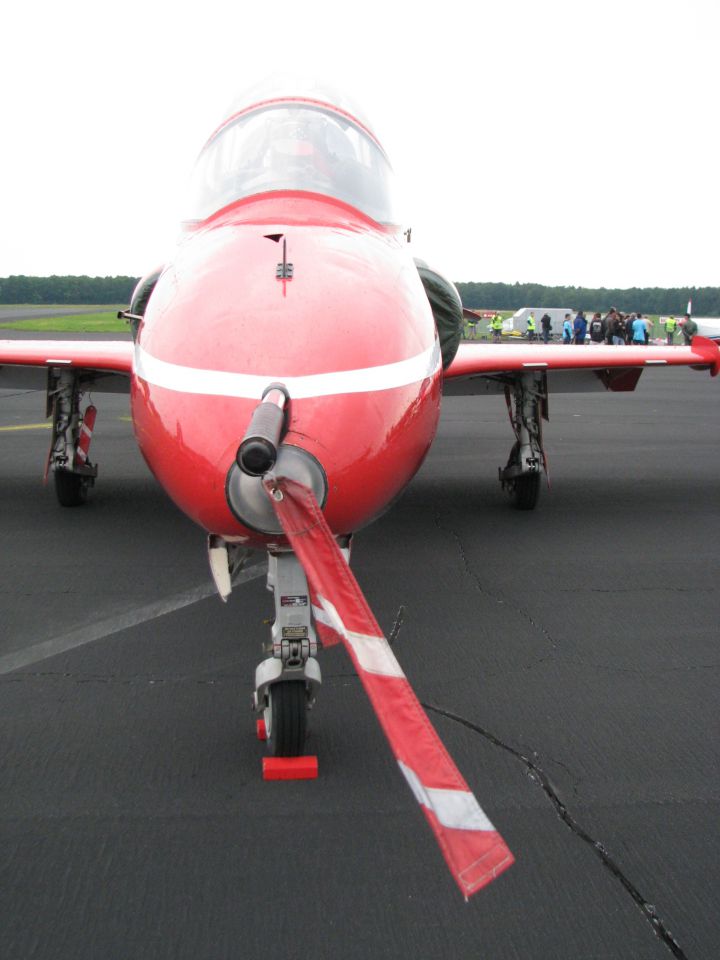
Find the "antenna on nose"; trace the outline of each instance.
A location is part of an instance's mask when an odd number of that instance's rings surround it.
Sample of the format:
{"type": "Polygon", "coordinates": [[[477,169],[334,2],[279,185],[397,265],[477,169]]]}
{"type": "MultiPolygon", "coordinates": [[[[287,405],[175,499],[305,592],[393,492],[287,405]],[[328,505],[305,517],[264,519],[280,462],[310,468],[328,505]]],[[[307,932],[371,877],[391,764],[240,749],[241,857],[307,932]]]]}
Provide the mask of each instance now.
{"type": "Polygon", "coordinates": [[[278,263],[276,269],[276,279],[287,280],[292,279],[294,272],[294,265],[287,262],[287,245],[286,238],[283,236],[283,259],[282,263],[278,263]]]}

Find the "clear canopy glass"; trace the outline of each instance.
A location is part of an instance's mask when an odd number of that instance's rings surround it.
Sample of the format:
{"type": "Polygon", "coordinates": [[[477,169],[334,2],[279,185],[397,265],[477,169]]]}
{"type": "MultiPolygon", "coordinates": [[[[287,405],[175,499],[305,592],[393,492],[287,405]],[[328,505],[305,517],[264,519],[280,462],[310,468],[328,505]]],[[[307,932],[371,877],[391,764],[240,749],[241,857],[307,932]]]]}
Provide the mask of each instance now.
{"type": "Polygon", "coordinates": [[[327,104],[285,100],[261,103],[226,123],[208,142],[199,157],[192,178],[185,220],[201,221],[234,201],[269,191],[308,191],[344,201],[379,223],[398,223],[393,197],[392,171],[383,150],[368,132],[345,113],[327,104]]]}

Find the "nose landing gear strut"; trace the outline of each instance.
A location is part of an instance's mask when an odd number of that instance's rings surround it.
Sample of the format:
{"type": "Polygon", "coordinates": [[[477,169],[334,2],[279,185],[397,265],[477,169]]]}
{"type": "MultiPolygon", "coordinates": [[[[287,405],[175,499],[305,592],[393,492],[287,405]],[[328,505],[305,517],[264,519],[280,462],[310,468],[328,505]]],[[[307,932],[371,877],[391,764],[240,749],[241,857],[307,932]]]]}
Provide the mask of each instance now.
{"type": "Polygon", "coordinates": [[[313,624],[309,591],[304,572],[294,553],[288,552],[268,554],[268,589],[274,593],[275,617],[271,630],[270,657],[262,661],[257,668],[255,678],[256,688],[253,699],[254,710],[263,715],[265,730],[271,753],[279,757],[302,756],[307,732],[307,712],[312,706],[321,683],[321,670],[316,658],[319,645],[313,624]]]}

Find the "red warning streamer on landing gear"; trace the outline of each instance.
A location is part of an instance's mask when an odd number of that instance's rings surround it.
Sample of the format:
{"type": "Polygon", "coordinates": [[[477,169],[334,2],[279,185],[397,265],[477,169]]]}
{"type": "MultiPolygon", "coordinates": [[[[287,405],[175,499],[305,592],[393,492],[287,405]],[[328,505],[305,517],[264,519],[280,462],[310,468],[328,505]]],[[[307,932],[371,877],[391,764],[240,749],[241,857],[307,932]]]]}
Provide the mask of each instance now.
{"type": "Polygon", "coordinates": [[[390,744],[401,770],[435,834],[452,874],[466,899],[494,879],[514,862],[512,854],[483,811],[431,725],[371,611],[327,524],[311,490],[296,481],[268,475],[264,484],[284,531],[301,563],[328,625],[341,636],[390,744]]]}
{"type": "Polygon", "coordinates": [[[85,411],[79,434],[76,450],[76,458],[82,465],[86,465],[88,461],[89,449],[93,430],[97,414],[97,411],[94,405],[89,405],[85,411]]]}

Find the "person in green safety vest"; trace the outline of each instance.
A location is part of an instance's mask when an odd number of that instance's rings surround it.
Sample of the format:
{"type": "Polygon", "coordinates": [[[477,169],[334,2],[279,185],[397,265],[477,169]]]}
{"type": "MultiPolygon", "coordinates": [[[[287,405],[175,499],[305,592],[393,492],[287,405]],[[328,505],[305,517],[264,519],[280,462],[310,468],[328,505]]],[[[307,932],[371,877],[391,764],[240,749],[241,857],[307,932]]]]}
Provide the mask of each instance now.
{"type": "Polygon", "coordinates": [[[677,327],[677,322],[674,316],[671,316],[666,319],[665,326],[667,345],[673,345],[674,341],[674,337],[677,327]]]}
{"type": "Polygon", "coordinates": [[[531,312],[528,317],[527,322],[527,339],[534,342],[536,334],[536,325],[535,316],[533,312],[531,312]]]}
{"type": "Polygon", "coordinates": [[[492,341],[498,343],[501,341],[502,325],[502,318],[499,313],[495,313],[490,323],[490,327],[492,331],[492,341]]]}

